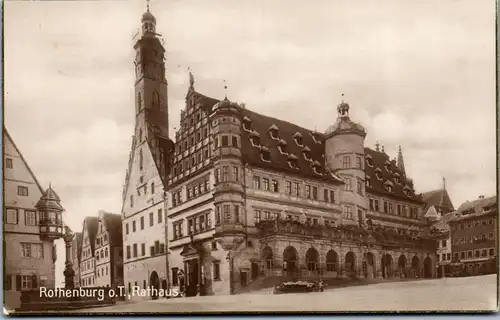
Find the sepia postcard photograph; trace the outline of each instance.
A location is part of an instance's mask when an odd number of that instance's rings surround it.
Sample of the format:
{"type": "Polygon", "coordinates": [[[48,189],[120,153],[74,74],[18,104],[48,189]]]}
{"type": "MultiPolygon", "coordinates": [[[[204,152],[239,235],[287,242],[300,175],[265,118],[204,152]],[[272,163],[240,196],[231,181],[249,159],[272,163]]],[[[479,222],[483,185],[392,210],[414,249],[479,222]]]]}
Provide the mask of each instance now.
{"type": "Polygon", "coordinates": [[[29,315],[258,314],[437,313],[492,313],[498,311],[497,92],[496,1],[482,0],[133,0],[23,1],[7,0],[2,3],[3,23],[2,93],[3,309],[4,316],[29,315]]]}

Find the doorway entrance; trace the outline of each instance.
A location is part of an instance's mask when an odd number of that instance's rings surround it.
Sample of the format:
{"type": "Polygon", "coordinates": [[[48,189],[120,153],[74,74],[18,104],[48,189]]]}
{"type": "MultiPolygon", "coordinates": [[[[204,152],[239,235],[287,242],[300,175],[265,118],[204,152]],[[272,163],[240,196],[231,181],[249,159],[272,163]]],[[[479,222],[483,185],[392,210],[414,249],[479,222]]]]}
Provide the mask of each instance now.
{"type": "Polygon", "coordinates": [[[259,264],[255,262],[252,262],[251,265],[251,276],[252,280],[254,280],[258,278],[259,270],[259,264]]]}

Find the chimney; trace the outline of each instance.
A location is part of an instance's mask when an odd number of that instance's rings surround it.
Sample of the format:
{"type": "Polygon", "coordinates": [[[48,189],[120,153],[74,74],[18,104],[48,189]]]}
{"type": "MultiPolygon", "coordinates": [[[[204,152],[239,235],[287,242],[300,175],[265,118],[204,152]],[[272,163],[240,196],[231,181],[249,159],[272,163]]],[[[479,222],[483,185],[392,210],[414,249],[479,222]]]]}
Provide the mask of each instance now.
{"type": "Polygon", "coordinates": [[[484,199],[484,195],[481,195],[477,198],[481,199],[484,199]]]}

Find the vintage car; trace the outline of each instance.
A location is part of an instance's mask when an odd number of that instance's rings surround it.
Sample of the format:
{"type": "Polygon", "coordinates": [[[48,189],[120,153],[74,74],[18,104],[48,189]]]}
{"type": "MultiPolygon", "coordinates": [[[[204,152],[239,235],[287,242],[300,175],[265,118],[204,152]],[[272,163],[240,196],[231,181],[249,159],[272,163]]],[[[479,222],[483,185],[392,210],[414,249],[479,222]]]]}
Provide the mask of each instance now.
{"type": "Polygon", "coordinates": [[[302,281],[290,281],[284,282],[274,287],[274,294],[290,293],[311,292],[323,292],[325,288],[323,281],[317,281],[313,282],[309,281],[302,281]]]}

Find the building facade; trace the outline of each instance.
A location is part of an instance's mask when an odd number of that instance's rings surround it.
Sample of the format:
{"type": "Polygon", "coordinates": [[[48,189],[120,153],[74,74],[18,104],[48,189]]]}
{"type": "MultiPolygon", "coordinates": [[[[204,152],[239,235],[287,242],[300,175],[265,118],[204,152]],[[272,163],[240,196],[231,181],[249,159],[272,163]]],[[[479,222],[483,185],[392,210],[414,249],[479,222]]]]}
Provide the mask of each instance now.
{"type": "Polygon", "coordinates": [[[5,128],[3,130],[4,156],[4,207],[3,230],[4,285],[5,303],[7,308],[18,308],[20,303],[20,291],[34,289],[42,286],[49,287],[55,287],[55,262],[57,258],[54,240],[62,236],[62,219],[61,214],[63,210],[59,203],[59,196],[50,188],[44,191],[18,148],[5,128]],[[49,200],[54,207],[48,213],[46,205],[49,200]]]}
{"type": "Polygon", "coordinates": [[[123,270],[123,253],[122,230],[122,223],[120,214],[113,214],[100,210],[98,218],[98,226],[94,246],[95,250],[94,254],[95,258],[96,280],[95,286],[99,287],[111,287],[116,288],[124,285],[123,270]]]}
{"type": "MultiPolygon", "coordinates": [[[[165,169],[163,152],[160,152],[160,142],[163,138],[168,136],[168,111],[167,82],[165,76],[165,67],[163,61],[165,51],[155,30],[156,20],[148,10],[142,17],[142,28],[135,45],[136,57],[134,62],[136,75],[135,90],[135,131],[133,135],[128,167],[123,192],[122,220],[124,263],[124,283],[130,292],[133,286],[144,288],[151,286],[155,288],[166,288],[167,280],[166,236],[165,229],[165,195],[161,178],[165,169]]],[[[142,299],[147,297],[134,296],[134,299],[142,299]]]]}
{"type": "Polygon", "coordinates": [[[93,287],[97,286],[96,280],[95,255],[95,241],[97,232],[98,224],[98,217],[86,217],[83,222],[82,237],[82,243],[80,259],[80,287],[93,287]]]}
{"type": "Polygon", "coordinates": [[[194,78],[190,73],[185,109],[181,111],[180,129],[175,133],[175,142],[168,138],[168,100],[162,41],[155,30],[156,21],[149,11],[143,15],[141,37],[136,44],[136,125],[124,193],[123,210],[125,265],[125,282],[146,285],[153,271],[173,287],[177,287],[189,295],[234,293],[256,281],[272,275],[299,277],[435,277],[436,242],[428,236],[429,222],[423,218],[425,203],[415,191],[412,180],[407,177],[401,148],[396,159],[391,159],[378,144],[375,149],[365,147],[366,130],[349,118],[350,105],[343,101],[338,105],[336,122],[324,133],[315,132],[285,121],[256,113],[226,98],[219,101],[195,91],[194,78]],[[152,260],[138,245],[157,240],[163,260],[152,260]],[[167,214],[154,230],[144,227],[141,219],[149,217],[155,227],[155,210],[161,210],[163,205],[167,214]],[[147,189],[151,182],[163,184],[167,195],[163,198],[154,196],[147,189]]]}
{"type": "Polygon", "coordinates": [[[437,268],[437,276],[442,277],[450,274],[451,270],[450,265],[452,263],[451,238],[449,222],[454,216],[454,207],[446,188],[445,178],[443,178],[443,185],[441,189],[433,190],[422,194],[422,198],[426,204],[424,208],[425,213],[424,218],[428,221],[433,224],[431,228],[435,231],[436,235],[437,246],[436,252],[437,268]]]}
{"type": "Polygon", "coordinates": [[[81,283],[80,276],[80,259],[81,255],[82,243],[83,236],[81,232],[76,232],[75,231],[74,236],[72,243],[71,253],[72,261],[72,267],[74,271],[74,286],[76,287],[80,287],[81,283]]]}
{"type": "Polygon", "coordinates": [[[462,262],[469,275],[475,275],[497,272],[497,238],[498,234],[497,221],[498,213],[497,196],[487,198],[481,197],[476,200],[467,202],[461,205],[457,210],[457,214],[450,222],[453,262],[462,262]]]}

